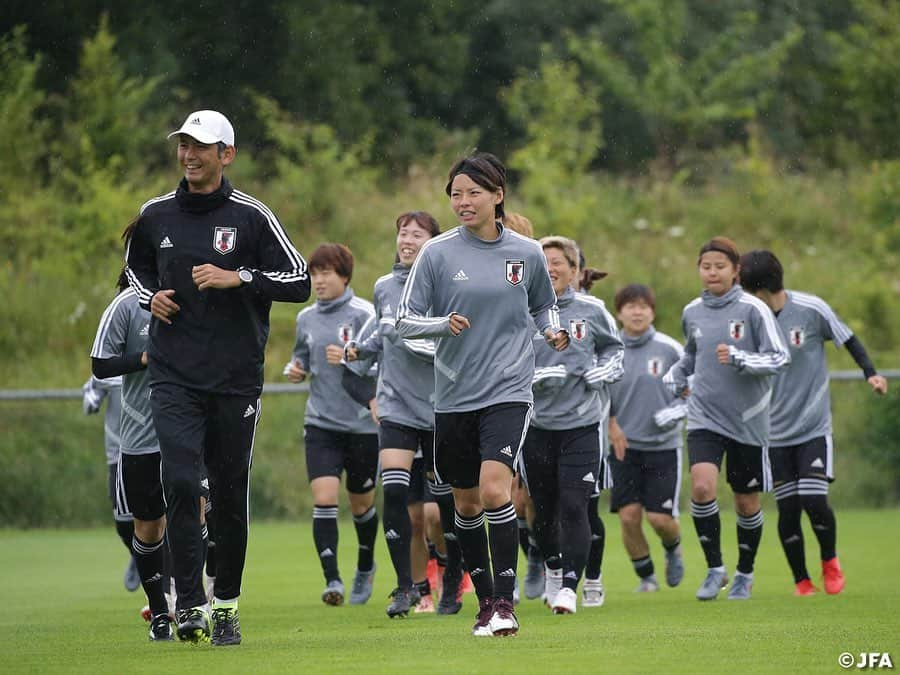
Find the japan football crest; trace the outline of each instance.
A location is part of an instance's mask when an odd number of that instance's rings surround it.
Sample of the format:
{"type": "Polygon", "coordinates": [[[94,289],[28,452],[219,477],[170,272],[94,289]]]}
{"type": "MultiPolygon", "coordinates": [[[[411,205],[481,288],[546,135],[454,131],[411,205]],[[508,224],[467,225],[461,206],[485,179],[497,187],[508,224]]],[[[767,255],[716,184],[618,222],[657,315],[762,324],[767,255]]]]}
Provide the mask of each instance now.
{"type": "Polygon", "coordinates": [[[569,334],[571,338],[577,341],[583,341],[587,335],[587,327],[585,319],[573,319],[569,321],[569,334]]]}
{"type": "Polygon", "coordinates": [[[236,242],[237,228],[231,227],[216,227],[214,233],[214,249],[219,253],[223,255],[230,253],[234,250],[236,242]]]}
{"type": "Polygon", "coordinates": [[[352,341],[354,336],[354,330],[352,325],[347,324],[343,324],[338,327],[338,338],[344,345],[352,341]]]}
{"type": "Polygon", "coordinates": [[[789,329],[789,341],[792,345],[796,347],[800,347],[804,345],[805,339],[805,333],[802,327],[793,327],[789,329]]]}
{"type": "Polygon", "coordinates": [[[648,374],[654,377],[659,377],[663,374],[662,371],[663,364],[661,359],[657,358],[650,358],[647,362],[647,370],[648,374]]]}
{"type": "Polygon", "coordinates": [[[745,323],[741,320],[731,320],[729,323],[729,336],[733,339],[737,341],[741,340],[745,334],[745,323]]]}
{"type": "Polygon", "coordinates": [[[506,260],[505,262],[506,280],[510,285],[515,286],[519,285],[522,281],[524,277],[524,260],[506,260]]]}

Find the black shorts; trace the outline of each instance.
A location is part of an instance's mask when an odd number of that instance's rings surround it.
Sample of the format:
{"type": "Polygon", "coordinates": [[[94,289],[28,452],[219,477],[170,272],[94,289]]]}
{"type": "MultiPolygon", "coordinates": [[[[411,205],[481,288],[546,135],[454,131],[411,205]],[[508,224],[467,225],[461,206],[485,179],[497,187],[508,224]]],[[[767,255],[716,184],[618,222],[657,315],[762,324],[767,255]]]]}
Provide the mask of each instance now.
{"type": "Polygon", "coordinates": [[[118,462],[112,464],[108,464],[108,496],[112,505],[114,520],[122,522],[131,522],[133,518],[132,514],[126,510],[125,512],[120,512],[120,508],[118,496],[118,462]]]}
{"type": "Polygon", "coordinates": [[[689,459],[691,467],[698,463],[714,463],[720,470],[723,459],[727,453],[727,481],[735,493],[748,494],[771,491],[772,487],[768,452],[765,446],[747,445],[725,436],[705,429],[696,429],[688,431],[687,440],[689,459]]]}
{"type": "Polygon", "coordinates": [[[436,502],[435,498],[431,491],[427,474],[427,464],[425,458],[416,453],[411,470],[410,483],[407,503],[410,505],[414,504],[423,503],[436,502]]]}
{"type": "Polygon", "coordinates": [[[805,478],[820,478],[824,476],[830,482],[834,481],[833,460],[833,447],[831,434],[815,438],[800,444],[788,446],[769,447],[769,456],[771,464],[773,481],[776,485],[805,478]]]}
{"type": "Polygon", "coordinates": [[[627,449],[623,460],[618,460],[613,454],[608,457],[613,479],[610,508],[611,512],[616,512],[621,508],[630,504],[640,504],[648,512],[661,513],[675,517],[679,514],[679,490],[681,479],[681,450],[646,451],[627,449]]]}
{"type": "Polygon", "coordinates": [[[526,403],[503,403],[473,411],[456,413],[435,413],[435,477],[438,482],[448,483],[455,488],[466,489],[478,486],[482,461],[494,460],[503,463],[514,473],[518,456],[521,449],[531,416],[532,406],[526,403]]]}
{"type": "Polygon", "coordinates": [[[117,471],[117,514],[131,513],[134,519],[145,521],[154,521],[162,517],[167,510],[163,494],[160,465],[160,453],[154,452],[149,454],[133,455],[121,453],[117,471]]]}
{"type": "Polygon", "coordinates": [[[601,460],[600,437],[597,423],[575,429],[552,431],[531,427],[528,431],[519,465],[521,475],[529,492],[540,484],[551,484],[563,489],[577,489],[584,488],[588,497],[596,490],[601,474],[601,460]]]}
{"type": "Polygon", "coordinates": [[[378,438],[376,434],[360,434],[332,431],[306,424],[304,431],[307,471],[309,480],[327,476],[341,477],[342,473],[346,471],[346,488],[348,492],[356,494],[366,493],[375,488],[378,468],[378,438]]]}

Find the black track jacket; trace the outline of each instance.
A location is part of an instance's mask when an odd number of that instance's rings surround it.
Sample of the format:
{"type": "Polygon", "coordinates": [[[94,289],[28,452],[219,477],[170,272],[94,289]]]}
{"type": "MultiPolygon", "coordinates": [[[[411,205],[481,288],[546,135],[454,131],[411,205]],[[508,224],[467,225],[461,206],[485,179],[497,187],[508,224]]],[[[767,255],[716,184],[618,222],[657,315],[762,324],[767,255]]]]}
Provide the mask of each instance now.
{"type": "Polygon", "coordinates": [[[210,194],[190,193],[183,178],[177,190],[146,202],[126,248],[127,277],[143,308],[149,310],[151,298],[160,289],[175,289],[174,300],[181,308],[172,318],[171,326],[152,318],[148,351],[150,383],[172,383],[198,390],[225,394],[258,396],[262,391],[264,352],[269,332],[269,313],[272,301],[305,302],[311,293],[306,264],[274,214],[265,204],[235,189],[224,179],[219,189],[210,194]],[[253,274],[253,281],[238,288],[198,290],[192,279],[192,267],[206,262],[228,270],[249,269],[253,274]]]}

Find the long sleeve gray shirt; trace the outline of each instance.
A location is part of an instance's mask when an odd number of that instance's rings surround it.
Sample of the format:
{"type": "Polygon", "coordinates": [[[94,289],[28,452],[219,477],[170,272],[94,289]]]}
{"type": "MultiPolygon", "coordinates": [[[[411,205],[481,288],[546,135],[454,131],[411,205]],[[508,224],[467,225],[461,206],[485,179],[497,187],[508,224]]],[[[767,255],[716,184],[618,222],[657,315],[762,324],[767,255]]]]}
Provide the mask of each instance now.
{"type": "Polygon", "coordinates": [[[533,380],[534,410],[531,425],[542,430],[565,430],[600,423],[604,410],[600,395],[605,395],[607,386],[622,377],[624,350],[615,322],[602,301],[589,295],[578,294],[570,289],[557,299],[561,327],[568,329],[570,344],[566,350],[558,352],[549,345],[540,332],[534,334],[535,367],[533,380]]]}
{"type": "MultiPolygon", "coordinates": [[[[130,288],[118,294],[103,313],[91,352],[91,358],[106,359],[147,351],[151,314],[140,307],[137,294],[130,288]]],[[[150,454],[160,450],[152,417],[149,394],[150,390],[148,371],[143,369],[121,375],[121,412],[119,434],[121,452],[128,455],[150,454]]]]}
{"type": "Polygon", "coordinates": [[[678,342],[651,326],[643,334],[633,337],[623,333],[622,338],[625,346],[624,365],[624,377],[610,386],[611,400],[611,411],[626,437],[630,448],[645,451],[680,449],[682,444],[682,422],[687,414],[687,402],[675,396],[662,380],[664,375],[682,356],[684,350],[678,342]]]}
{"type": "Polygon", "coordinates": [[[377,433],[369,411],[351,398],[342,385],[343,366],[327,363],[326,350],[328,345],[344,346],[355,339],[367,322],[374,321],[374,309],[371,303],[355,296],[351,289],[347,288],[343,295],[331,301],[318,301],[299,312],[297,318],[296,339],[293,356],[307,373],[310,389],[305,411],[304,423],[328,430],[349,433],[377,433]]]}
{"type": "Polygon", "coordinates": [[[418,429],[432,429],[434,425],[434,368],[435,342],[431,339],[403,339],[395,329],[395,317],[400,298],[411,269],[397,262],[391,273],[376,280],[373,296],[376,319],[367,325],[357,344],[361,364],[365,370],[370,360],[377,358],[379,366],[376,400],[379,419],[418,429]]]}
{"type": "Polygon", "coordinates": [[[771,417],[771,444],[776,446],[795,445],[830,434],[832,429],[828,372],[824,346],[825,341],[832,340],[838,347],[843,345],[854,335],[825,301],[814,295],[787,290],[787,303],[777,315],[778,323],[786,337],[791,356],[791,363],[774,378],[771,417]]]}
{"type": "Polygon", "coordinates": [[[547,271],[545,258],[539,243],[506,229],[498,223],[499,237],[492,241],[481,240],[462,225],[425,243],[412,268],[399,305],[396,328],[402,338],[436,338],[435,373],[435,412],[466,412],[501,403],[533,403],[531,383],[534,369],[533,335],[535,324],[542,334],[547,329],[560,330],[555,294],[547,271]],[[469,319],[471,327],[454,337],[449,329],[450,313],[457,313],[469,319]]]}
{"type": "Polygon", "coordinates": [[[770,431],[769,410],[772,393],[772,377],[789,364],[790,356],[784,338],[772,312],[766,304],[736,285],[720,297],[706,291],[685,307],[682,317],[682,327],[686,342],[683,356],[667,373],[663,380],[675,391],[680,391],[687,383],[687,376],[694,375],[688,402],[688,430],[705,429],[749,445],[768,446],[770,431]],[[716,346],[720,344],[728,344],[730,359],[728,364],[719,363],[716,346]]]}

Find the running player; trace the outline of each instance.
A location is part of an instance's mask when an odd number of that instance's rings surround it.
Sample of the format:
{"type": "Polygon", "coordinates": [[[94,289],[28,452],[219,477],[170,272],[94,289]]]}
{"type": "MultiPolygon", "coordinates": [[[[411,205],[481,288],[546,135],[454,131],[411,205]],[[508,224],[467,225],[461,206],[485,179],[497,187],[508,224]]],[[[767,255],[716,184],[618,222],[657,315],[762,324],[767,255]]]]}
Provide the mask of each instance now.
{"type": "Polygon", "coordinates": [[[687,413],[687,404],[680,398],[674,398],[662,381],[663,374],[683,356],[681,344],[654,329],[655,297],[650,287],[631,283],[615,293],[615,308],[623,329],[622,336],[625,345],[624,378],[610,387],[611,398],[610,439],[614,451],[609,458],[613,478],[611,510],[619,514],[624,545],[640,582],[638,592],[651,592],[659,589],[648,544],[642,529],[643,514],[660,538],[665,549],[667,585],[674,587],[680,583],[685,573],[680,544],[680,528],[677,520],[681,469],[682,421],[687,413]]]}
{"type": "Polygon", "coordinates": [[[124,269],[117,282],[120,292],[103,313],[91,352],[93,375],[99,378],[121,376],[122,383],[121,448],[116,475],[116,505],[118,514],[133,514],[134,534],[131,548],[150,609],[150,641],[173,641],[172,620],[166,595],[169,578],[166,568],[165,505],[160,474],[160,451],[151,417],[146,349],[149,337],[150,313],[140,307],[136,293],[129,286],[124,269]]]}
{"type": "Polygon", "coordinates": [[[576,590],[586,564],[591,537],[587,505],[596,485],[601,464],[599,424],[603,413],[598,390],[622,377],[623,346],[613,319],[601,301],[585,294],[577,294],[571,286],[578,266],[578,251],[574,243],[562,237],[544,237],[540,242],[547,260],[551,280],[556,293],[561,325],[567,326],[571,342],[567,350],[559,352],[546,344],[542,334],[535,334],[534,411],[519,466],[535,508],[534,534],[544,558],[547,595],[546,602],[557,615],[576,612],[576,590]]]}
{"type": "Polygon", "coordinates": [[[216,646],[238,645],[241,641],[238,607],[249,529],[249,478],[263,382],[263,363],[272,301],[305,302],[310,294],[306,264],[277,218],[266,205],[233,187],[223,174],[236,158],[235,135],[230,121],[218,111],[202,110],[191,113],[180,128],[168,136],[178,138],[177,157],[184,176],[176,190],[147,202],[126,248],[127,276],[143,308],[152,313],[148,351],[153,419],[160,445],[167,512],[167,538],[171,546],[177,591],[179,638],[196,642],[208,639],[216,646]],[[216,573],[211,627],[202,575],[205,549],[200,514],[200,470],[205,461],[211,495],[216,511],[216,573]]]}
{"type": "Polygon", "coordinates": [[[354,260],[351,251],[341,244],[327,243],[318,247],[309,258],[309,266],[316,302],[298,313],[296,327],[296,339],[292,360],[285,366],[284,373],[291,382],[298,383],[309,377],[310,389],[304,416],[304,433],[307,470],[313,496],[313,537],[327,585],[321,596],[324,603],[335,606],[344,603],[345,591],[338,567],[338,499],[341,475],[346,472],[346,487],[358,541],[357,564],[349,600],[351,604],[364,604],[371,596],[375,571],[374,547],[378,529],[378,519],[374,503],[378,458],[378,439],[375,425],[369,411],[351,398],[342,386],[344,349],[374,317],[374,309],[371,303],[355,296],[349,284],[352,277],[354,260]]]}
{"type": "Polygon", "coordinates": [[[117,534],[129,553],[129,561],[124,574],[124,586],[130,592],[136,591],[140,586],[140,578],[132,552],[131,545],[134,534],[133,519],[130,513],[121,514],[117,511],[116,500],[116,474],[120,449],[121,385],[121,377],[117,376],[106,379],[99,379],[91,375],[82,387],[83,399],[83,411],[85,415],[97,414],[106,400],[106,409],[104,415],[104,442],[108,469],[107,474],[108,496],[110,500],[117,534]]]}
{"type": "Polygon", "coordinates": [[[772,490],[767,448],[769,436],[769,406],[772,390],[772,377],[790,363],[790,355],[772,311],[760,300],[744,291],[738,283],[739,254],[734,242],[725,237],[715,237],[701,247],[697,264],[704,290],[702,295],[684,307],[681,324],[686,341],[683,357],[663,377],[674,393],[681,396],[688,386],[687,378],[693,374],[688,403],[688,453],[691,466],[692,492],[691,513],[709,570],[696,595],[699,600],[713,600],[727,583],[728,575],[722,561],[720,541],[720,517],[716,498],[718,475],[723,459],[727,455],[727,479],[734,493],[739,555],[737,571],[727,597],[731,599],[750,599],[753,577],[753,565],[764,525],[759,492],[772,490]]]}
{"type": "Polygon", "coordinates": [[[778,527],[780,540],[794,577],[795,595],[805,596],[817,593],[806,568],[801,518],[803,511],[807,513],[819,543],[824,589],[829,594],[841,593],[845,582],[836,551],[836,520],[827,498],[829,483],[834,480],[832,456],[833,452],[829,386],[824,344],[828,340],[846,348],[862,370],[865,378],[876,394],[887,393],[887,380],[878,374],[863,345],[825,301],[814,295],[784,289],[782,264],[774,254],[766,250],[756,250],[742,256],[740,278],[744,288],[765,302],[773,311],[787,339],[791,355],[791,364],[775,378],[772,397],[770,457],[779,516],[778,527]]]}
{"type": "Polygon", "coordinates": [[[480,153],[458,161],[450,171],[446,191],[461,226],[426,242],[413,266],[398,308],[396,329],[402,338],[437,338],[435,362],[435,477],[452,485],[456,511],[456,534],[479,599],[479,610],[473,632],[475,636],[510,635],[519,631],[513,604],[518,546],[516,516],[510,497],[512,472],[527,430],[532,404],[531,382],[535,358],[531,342],[534,326],[560,351],[568,345],[568,334],[560,329],[553,288],[539,243],[503,228],[502,222],[507,170],[494,155],[480,153]],[[490,525],[490,550],[484,526],[485,519],[490,525]]]}
{"type": "Polygon", "coordinates": [[[358,343],[352,343],[347,350],[347,360],[352,362],[359,358],[364,365],[376,357],[379,363],[378,387],[376,400],[379,422],[380,465],[384,498],[384,529],[386,541],[397,576],[397,588],[391,593],[391,602],[386,611],[389,617],[405,616],[418,601],[423,582],[427,582],[423,561],[424,547],[424,503],[427,476],[430,490],[440,506],[448,549],[448,566],[445,571],[445,594],[439,602],[438,611],[443,614],[459,612],[458,588],[462,578],[460,552],[453,531],[453,505],[450,485],[436,483],[433,470],[434,412],[431,400],[434,393],[434,340],[405,340],[398,335],[394,325],[396,309],[411,268],[423,245],[441,232],[437,222],[429,213],[418,211],[400,214],[396,222],[396,260],[392,272],[376,280],[373,296],[376,321],[358,343]],[[412,517],[421,525],[416,540],[419,578],[412,577],[412,517]],[[417,454],[423,460],[417,464],[426,475],[411,476],[417,454]]]}

